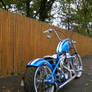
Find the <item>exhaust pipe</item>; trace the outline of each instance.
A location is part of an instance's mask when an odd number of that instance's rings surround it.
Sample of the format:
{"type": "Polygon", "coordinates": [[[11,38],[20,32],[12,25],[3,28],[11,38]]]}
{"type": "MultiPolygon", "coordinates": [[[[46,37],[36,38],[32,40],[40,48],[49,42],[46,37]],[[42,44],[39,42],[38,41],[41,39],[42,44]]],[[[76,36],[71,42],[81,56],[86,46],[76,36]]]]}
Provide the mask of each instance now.
{"type": "Polygon", "coordinates": [[[61,85],[60,84],[59,89],[61,88],[71,81],[77,76],[75,74],[74,76],[61,85]]]}

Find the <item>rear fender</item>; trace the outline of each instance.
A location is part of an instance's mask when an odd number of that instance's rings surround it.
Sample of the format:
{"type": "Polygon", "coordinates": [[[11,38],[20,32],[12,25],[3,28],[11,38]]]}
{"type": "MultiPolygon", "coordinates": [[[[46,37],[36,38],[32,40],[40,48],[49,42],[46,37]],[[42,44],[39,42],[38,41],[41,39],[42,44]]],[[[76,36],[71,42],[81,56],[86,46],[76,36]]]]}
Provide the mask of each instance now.
{"type": "Polygon", "coordinates": [[[43,65],[45,63],[49,68],[50,66],[50,68],[53,72],[53,68],[51,64],[46,60],[39,58],[37,59],[36,59],[32,61],[30,61],[27,65],[27,67],[36,66],[34,67],[39,67],[43,65]]]}

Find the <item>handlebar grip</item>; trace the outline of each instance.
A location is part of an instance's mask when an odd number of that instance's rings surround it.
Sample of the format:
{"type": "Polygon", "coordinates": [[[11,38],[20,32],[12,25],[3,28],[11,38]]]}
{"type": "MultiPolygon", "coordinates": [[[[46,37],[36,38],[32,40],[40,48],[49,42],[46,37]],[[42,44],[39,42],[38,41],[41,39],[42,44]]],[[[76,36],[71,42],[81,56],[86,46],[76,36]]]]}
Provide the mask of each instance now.
{"type": "Polygon", "coordinates": [[[44,33],[49,33],[53,31],[53,29],[49,29],[43,32],[44,33]]]}
{"type": "Polygon", "coordinates": [[[47,31],[43,31],[43,33],[49,33],[49,30],[45,30],[47,31]]]}

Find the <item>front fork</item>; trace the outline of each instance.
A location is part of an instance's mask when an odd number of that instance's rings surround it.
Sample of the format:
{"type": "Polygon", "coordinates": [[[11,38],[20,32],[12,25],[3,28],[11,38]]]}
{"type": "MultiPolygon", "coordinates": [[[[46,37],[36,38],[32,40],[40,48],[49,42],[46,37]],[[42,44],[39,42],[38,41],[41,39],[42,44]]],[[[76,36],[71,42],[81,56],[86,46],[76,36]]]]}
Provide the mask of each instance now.
{"type": "Polygon", "coordinates": [[[76,47],[74,44],[76,43],[72,42],[71,45],[72,43],[72,49],[73,49],[75,54],[78,54],[76,47]]]}

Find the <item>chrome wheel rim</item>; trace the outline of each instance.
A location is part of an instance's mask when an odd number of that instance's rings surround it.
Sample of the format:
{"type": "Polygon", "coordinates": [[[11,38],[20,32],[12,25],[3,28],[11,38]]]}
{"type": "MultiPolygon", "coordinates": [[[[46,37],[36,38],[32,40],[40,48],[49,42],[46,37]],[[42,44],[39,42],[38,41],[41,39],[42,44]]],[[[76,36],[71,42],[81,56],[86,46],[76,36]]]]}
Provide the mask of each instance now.
{"type": "MultiPolygon", "coordinates": [[[[34,83],[35,91],[38,92],[53,92],[54,90],[54,86],[51,85],[44,82],[48,76],[52,73],[51,69],[47,66],[40,66],[42,67],[38,67],[35,73],[34,79],[34,83]]],[[[52,78],[53,80],[55,79],[53,78],[52,78]]]]}
{"type": "Polygon", "coordinates": [[[81,58],[78,54],[77,56],[76,54],[74,62],[74,66],[76,73],[76,77],[78,78],[82,76],[83,71],[83,67],[81,58]]]}

